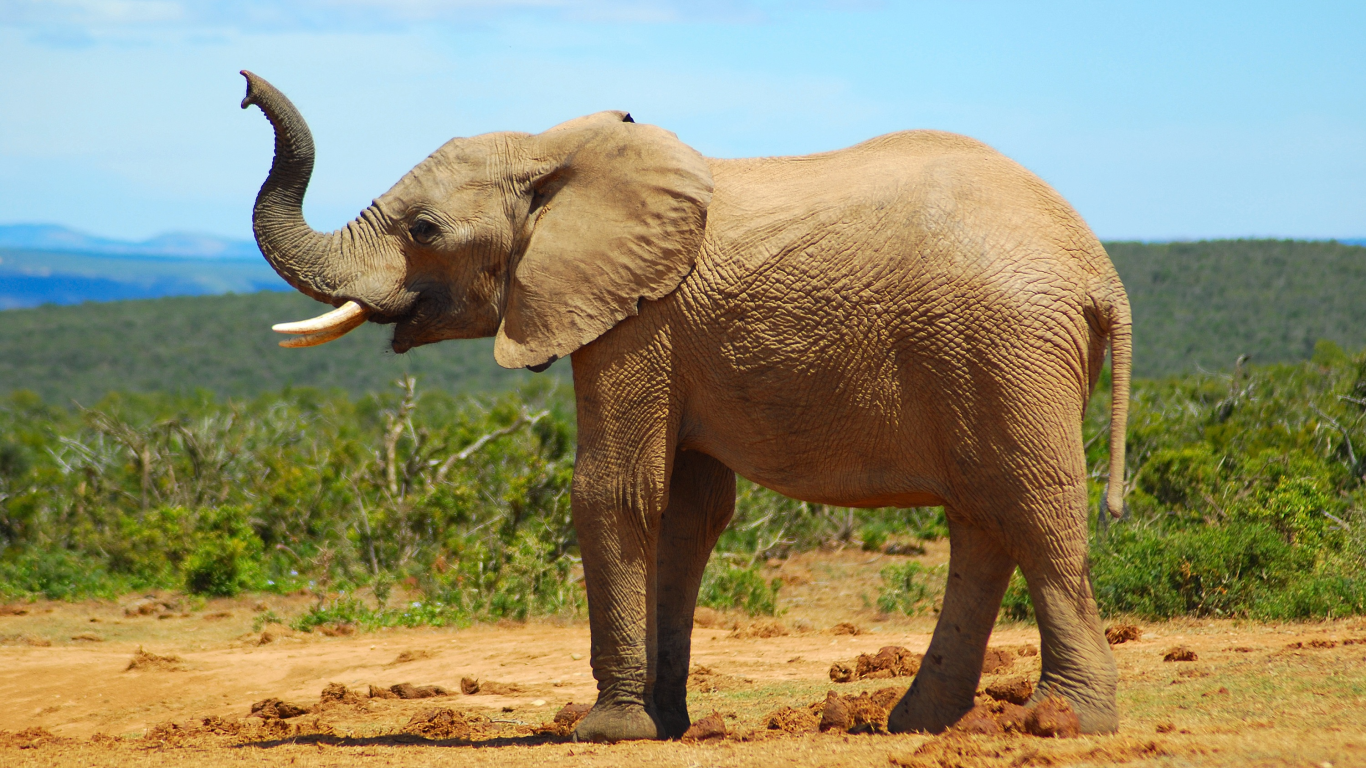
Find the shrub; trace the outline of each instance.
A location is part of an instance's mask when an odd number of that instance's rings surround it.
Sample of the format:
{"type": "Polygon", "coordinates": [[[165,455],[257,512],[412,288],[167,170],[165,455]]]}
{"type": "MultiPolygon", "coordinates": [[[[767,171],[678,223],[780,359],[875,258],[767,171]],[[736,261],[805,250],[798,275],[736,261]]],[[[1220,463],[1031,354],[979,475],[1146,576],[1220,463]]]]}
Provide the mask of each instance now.
{"type": "Polygon", "coordinates": [[[883,583],[877,602],[878,609],[884,613],[899,612],[908,615],[920,615],[928,612],[933,605],[934,598],[942,591],[942,577],[937,569],[929,568],[916,561],[910,561],[902,564],[886,566],[880,573],[883,583]]]}
{"type": "Polygon", "coordinates": [[[723,558],[715,557],[706,567],[699,592],[698,604],[722,610],[739,609],[750,615],[775,615],[777,611],[777,595],[782,581],[775,578],[770,583],[764,580],[758,567],[743,567],[726,562],[723,558]]]}

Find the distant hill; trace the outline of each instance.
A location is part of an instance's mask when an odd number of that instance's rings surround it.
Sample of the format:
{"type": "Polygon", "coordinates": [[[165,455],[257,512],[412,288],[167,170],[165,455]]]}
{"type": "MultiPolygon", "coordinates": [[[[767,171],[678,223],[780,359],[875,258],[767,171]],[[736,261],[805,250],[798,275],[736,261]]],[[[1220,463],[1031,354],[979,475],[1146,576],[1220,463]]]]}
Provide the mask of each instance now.
{"type": "Polygon", "coordinates": [[[1156,377],[1198,370],[1228,370],[1243,353],[1260,363],[1308,359],[1317,340],[1328,339],[1351,351],[1366,348],[1366,247],[1336,241],[1224,240],[1161,244],[1112,242],[1105,245],[1126,287],[1133,310],[1136,375],[1156,377]]]}
{"type": "Polygon", "coordinates": [[[158,256],[188,259],[221,259],[254,260],[262,258],[260,252],[254,242],[247,240],[236,240],[195,233],[167,233],[144,241],[128,241],[94,236],[62,226],[45,224],[0,224],[0,249],[110,255],[158,256]]]}
{"type": "Polygon", "coordinates": [[[137,242],[100,238],[55,225],[0,225],[0,309],[35,307],[44,304],[75,304],[87,301],[105,301],[232,292],[249,293],[264,290],[291,290],[267,265],[254,243],[194,234],[168,234],[137,242]]]}
{"type": "MultiPolygon", "coordinates": [[[[406,372],[418,375],[426,386],[456,391],[496,390],[532,379],[533,373],[500,369],[493,361],[491,340],[453,341],[422,347],[399,357],[388,350],[388,328],[368,325],[333,343],[299,351],[278,348],[270,324],[313,316],[324,306],[291,291],[46,307],[0,312],[0,393],[26,387],[54,402],[92,402],[109,390],[190,392],[199,387],[225,395],[244,396],[288,386],[336,387],[356,394],[381,389],[406,372]]],[[[1133,308],[1136,375],[1151,378],[1197,370],[1228,370],[1242,353],[1262,363],[1307,359],[1318,339],[1328,339],[1351,351],[1366,348],[1366,247],[1329,242],[1248,240],[1158,244],[1115,242],[1106,245],[1128,291],[1133,308]]],[[[76,269],[75,256],[47,255],[59,269],[76,269]]],[[[544,375],[570,379],[569,361],[561,361],[544,375]]],[[[130,281],[148,261],[129,259],[123,278],[130,281]]],[[[176,279],[208,281],[205,272],[176,279]]],[[[256,279],[244,272],[233,279],[256,279]]],[[[220,282],[218,289],[239,290],[220,282]]]]}

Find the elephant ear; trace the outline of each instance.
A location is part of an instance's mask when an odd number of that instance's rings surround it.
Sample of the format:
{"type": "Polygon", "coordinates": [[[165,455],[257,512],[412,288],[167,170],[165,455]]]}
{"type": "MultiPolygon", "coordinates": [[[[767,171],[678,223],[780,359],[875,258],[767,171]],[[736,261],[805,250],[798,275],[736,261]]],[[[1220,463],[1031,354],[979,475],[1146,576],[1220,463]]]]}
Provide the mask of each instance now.
{"type": "Polygon", "coordinates": [[[658,299],[673,291],[691,270],[702,242],[713,179],[705,158],[659,127],[633,123],[625,112],[604,112],[574,120],[527,139],[540,167],[536,175],[525,250],[513,273],[501,325],[495,343],[495,358],[502,367],[540,369],[586,345],[624,319],[637,314],[641,300],[658,299]]]}

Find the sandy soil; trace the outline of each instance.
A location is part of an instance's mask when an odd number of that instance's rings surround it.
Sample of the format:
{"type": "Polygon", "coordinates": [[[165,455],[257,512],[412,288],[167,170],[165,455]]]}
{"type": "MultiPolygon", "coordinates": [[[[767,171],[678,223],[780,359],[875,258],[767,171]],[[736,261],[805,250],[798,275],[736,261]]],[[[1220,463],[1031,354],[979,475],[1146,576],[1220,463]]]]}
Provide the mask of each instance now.
{"type": "MultiPolygon", "coordinates": [[[[393,630],[343,637],[293,633],[278,626],[252,630],[264,607],[285,615],[302,609],[304,598],[239,599],[150,615],[124,615],[129,602],[7,606],[0,628],[0,765],[142,765],[187,758],[197,765],[359,765],[404,763],[518,766],[573,762],[591,765],[949,765],[1366,765],[1366,620],[1277,626],[1233,621],[1140,624],[1142,638],[1114,646],[1121,673],[1122,732],[1115,736],[1049,740],[1030,736],[909,736],[790,733],[764,728],[765,715],[786,706],[802,708],[834,690],[846,694],[908,684],[908,678],[832,684],[830,665],[893,644],[924,652],[934,617],[881,617],[873,610],[878,570],[892,559],[849,552],[800,556],[771,568],[784,579],[782,637],[746,637],[744,617],[720,616],[694,632],[694,662],[709,669],[689,696],[694,720],[715,711],[726,725],[727,737],[700,743],[571,745],[544,727],[565,703],[593,701],[586,622],[487,625],[461,629],[393,630]],[[416,714],[444,707],[479,723],[470,734],[415,736],[408,725],[416,714]],[[317,710],[268,725],[249,715],[253,704],[270,697],[317,710]],[[400,683],[442,686],[450,696],[412,700],[368,698],[370,687],[385,688],[400,683]],[[318,707],[320,694],[328,683],[342,683],[354,694],[348,703],[318,707]],[[1178,645],[1195,653],[1193,662],[1163,661],[1178,645]],[[459,693],[463,677],[480,679],[484,693],[459,693]],[[129,670],[138,650],[170,660],[149,659],[129,670]],[[841,621],[860,627],[859,635],[835,634],[841,621]]],[[[994,646],[1038,646],[1035,627],[1002,624],[993,637],[994,646]]],[[[1021,656],[1010,669],[983,678],[983,683],[1038,675],[1038,657],[1021,656]]],[[[922,559],[933,562],[945,553],[934,549],[922,559]]]]}

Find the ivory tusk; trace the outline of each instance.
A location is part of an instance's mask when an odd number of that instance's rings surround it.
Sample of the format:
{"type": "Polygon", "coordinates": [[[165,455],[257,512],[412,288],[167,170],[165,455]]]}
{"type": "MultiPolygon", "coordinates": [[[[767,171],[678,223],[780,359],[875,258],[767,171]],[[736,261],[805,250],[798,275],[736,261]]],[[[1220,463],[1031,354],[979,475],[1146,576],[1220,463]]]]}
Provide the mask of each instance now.
{"type": "Polygon", "coordinates": [[[366,309],[354,301],[348,301],[340,307],[312,319],[287,323],[277,324],[271,327],[275,332],[287,334],[314,334],[343,327],[348,331],[364,322],[368,313],[366,309]]]}
{"type": "Polygon", "coordinates": [[[298,335],[297,337],[279,342],[279,346],[289,348],[309,347],[326,343],[342,336],[364,323],[368,314],[366,309],[354,301],[348,301],[344,305],[321,316],[307,320],[289,323],[276,324],[272,328],[275,332],[298,335]]]}
{"type": "Polygon", "coordinates": [[[341,337],[354,328],[353,326],[348,328],[336,328],[312,334],[296,336],[283,340],[278,343],[280,347],[289,348],[298,348],[315,346],[323,344],[341,337]]]}

